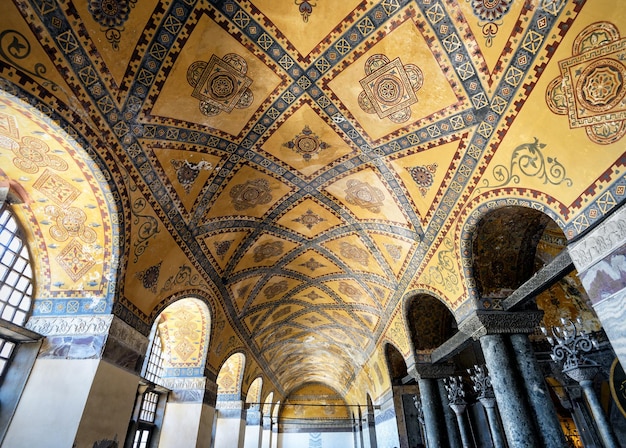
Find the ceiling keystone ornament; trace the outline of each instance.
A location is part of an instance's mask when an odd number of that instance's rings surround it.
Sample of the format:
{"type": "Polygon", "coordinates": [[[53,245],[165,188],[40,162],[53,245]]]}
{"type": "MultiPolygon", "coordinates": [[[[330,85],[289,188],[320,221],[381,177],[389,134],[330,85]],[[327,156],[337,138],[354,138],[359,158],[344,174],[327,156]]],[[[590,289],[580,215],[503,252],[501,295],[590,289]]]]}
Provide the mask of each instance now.
{"type": "Polygon", "coordinates": [[[247,181],[243,184],[237,184],[231,189],[230,194],[234,208],[239,211],[254,207],[260,205],[269,203],[272,199],[270,192],[270,186],[268,181],[264,179],[255,179],[247,181]]]}
{"type": "Polygon", "coordinates": [[[340,293],[344,294],[350,298],[353,299],[358,300],[361,296],[361,291],[359,290],[355,287],[345,282],[340,282],[339,285],[338,289],[340,293]]]}
{"type": "Polygon", "coordinates": [[[193,97],[200,100],[200,112],[207,116],[214,116],[222,112],[230,113],[234,108],[243,109],[250,106],[254,98],[252,91],[248,88],[253,81],[246,76],[248,68],[247,63],[244,58],[234,53],[229,53],[220,58],[215,55],[211,56],[209,62],[197,61],[190,65],[187,72],[187,81],[194,89],[192,93],[193,97]]]}
{"type": "Polygon", "coordinates": [[[214,244],[216,254],[223,260],[226,253],[227,253],[231,246],[234,241],[235,240],[228,240],[224,241],[215,241],[214,244]]]}
{"type": "Polygon", "coordinates": [[[609,22],[597,22],[584,29],[575,39],[572,51],[572,57],[559,61],[560,75],[551,82],[546,91],[546,101],[550,109],[556,114],[568,116],[570,128],[584,127],[590,140],[599,144],[608,144],[616,142],[626,134],[626,105],[623,100],[626,93],[626,67],[622,62],[626,57],[626,39],[621,39],[617,28],[609,22]]]}
{"type": "Polygon", "coordinates": [[[320,141],[319,137],[311,131],[308,125],[305,126],[300,134],[299,134],[292,140],[283,144],[283,146],[293,150],[299,154],[301,154],[305,160],[309,161],[313,155],[317,154],[321,150],[331,147],[327,143],[320,141]]]}
{"type": "Polygon", "coordinates": [[[124,31],[124,24],[128,19],[130,14],[131,8],[135,6],[137,0],[89,0],[88,5],[88,9],[94,20],[102,27],[106,37],[111,44],[114,50],[118,50],[122,31],[124,31]]]}
{"type": "Polygon", "coordinates": [[[483,35],[486,41],[486,46],[491,47],[494,39],[502,22],[498,22],[509,10],[513,0],[471,0],[471,6],[474,13],[479,20],[479,26],[482,26],[483,35]]]}
{"type": "Polygon", "coordinates": [[[355,179],[351,179],[346,183],[347,187],[345,191],[346,195],[346,201],[350,204],[364,208],[374,213],[379,213],[385,197],[381,190],[364,182],[355,179]]]}
{"type": "Polygon", "coordinates": [[[367,76],[359,81],[363,89],[359,95],[358,102],[363,111],[371,114],[376,113],[381,119],[387,118],[396,123],[402,123],[408,121],[411,116],[410,106],[418,102],[417,91],[422,87],[424,80],[422,72],[419,67],[413,64],[403,65],[399,57],[391,61],[384,54],[376,54],[369,57],[365,64],[365,72],[367,76]]]}
{"type": "Polygon", "coordinates": [[[292,221],[300,223],[304,225],[310,230],[314,226],[326,220],[313,212],[310,208],[305,213],[292,221]]]}
{"type": "Polygon", "coordinates": [[[304,263],[303,263],[298,266],[302,266],[312,271],[316,271],[314,270],[322,267],[326,267],[326,266],[318,262],[312,258],[309,259],[309,260],[304,263]]]}
{"type": "Polygon", "coordinates": [[[411,175],[411,176],[418,186],[420,192],[423,197],[426,196],[429,189],[433,184],[434,180],[434,175],[436,172],[438,166],[437,163],[433,163],[433,164],[418,166],[407,168],[407,170],[411,175]]]}
{"type": "Polygon", "coordinates": [[[271,299],[284,292],[288,289],[288,280],[282,280],[278,282],[267,287],[262,290],[264,294],[267,299],[271,299]]]}

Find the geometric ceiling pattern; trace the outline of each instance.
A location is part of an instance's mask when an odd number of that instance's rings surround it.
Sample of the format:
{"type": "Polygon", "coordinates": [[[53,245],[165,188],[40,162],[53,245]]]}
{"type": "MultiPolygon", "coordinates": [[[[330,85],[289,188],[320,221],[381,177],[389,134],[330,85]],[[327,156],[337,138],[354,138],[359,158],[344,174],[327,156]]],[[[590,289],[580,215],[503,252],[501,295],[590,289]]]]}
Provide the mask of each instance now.
{"type": "Polygon", "coordinates": [[[378,355],[382,340],[393,340],[392,326],[407,294],[417,289],[435,294],[459,317],[482,302],[473,300],[466,249],[475,210],[498,201],[535,208],[549,215],[571,240],[624,197],[623,150],[625,96],[622,39],[626,23],[613,1],[569,2],[559,0],[479,2],[420,0],[346,1],[330,6],[305,2],[310,8],[274,1],[117,1],[113,10],[103,1],[57,3],[29,0],[6,6],[0,21],[0,73],[7,89],[15,85],[34,104],[45,104],[93,152],[119,199],[123,251],[116,293],[116,309],[138,325],[148,326],[170,297],[180,291],[202,292],[212,304],[209,368],[216,372],[225,356],[240,348],[282,397],[306,383],[322,383],[343,394],[349,391],[362,368],[378,355]],[[583,169],[576,162],[592,156],[592,163],[583,169]]]}

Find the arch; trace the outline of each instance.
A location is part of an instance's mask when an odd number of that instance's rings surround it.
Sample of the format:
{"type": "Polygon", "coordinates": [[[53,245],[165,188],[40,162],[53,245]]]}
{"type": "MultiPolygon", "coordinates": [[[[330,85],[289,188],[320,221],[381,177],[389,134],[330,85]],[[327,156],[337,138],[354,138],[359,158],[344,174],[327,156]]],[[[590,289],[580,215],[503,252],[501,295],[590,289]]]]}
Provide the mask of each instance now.
{"type": "Polygon", "coordinates": [[[387,342],[384,346],[384,352],[385,358],[390,378],[391,385],[401,385],[408,374],[407,365],[405,360],[400,351],[391,343],[387,342]]]}
{"type": "Polygon", "coordinates": [[[236,352],[229,357],[222,365],[216,380],[218,388],[218,401],[229,401],[241,399],[242,384],[246,358],[242,352],[236,352]]]}
{"type": "Polygon", "coordinates": [[[262,410],[263,414],[269,416],[271,413],[272,404],[273,402],[274,392],[269,392],[263,401],[263,406],[262,410]]]}
{"type": "Polygon", "coordinates": [[[445,303],[439,298],[427,293],[418,293],[410,296],[405,302],[406,320],[411,341],[415,353],[429,351],[438,347],[457,332],[456,326],[457,322],[453,314],[445,303]]]}
{"type": "MultiPolygon", "coordinates": [[[[481,294],[482,285],[478,285],[475,275],[474,264],[475,253],[474,244],[478,231],[489,215],[502,209],[530,210],[527,214],[536,217],[540,215],[553,220],[559,228],[564,229],[565,225],[563,218],[543,203],[525,198],[487,199],[485,192],[472,201],[463,211],[459,219],[459,223],[455,232],[460,242],[460,264],[463,268],[463,276],[466,282],[468,299],[478,300],[484,298],[481,294]]],[[[475,305],[486,309],[491,306],[491,302],[487,300],[475,305]]],[[[548,198],[553,202],[558,203],[552,198],[548,198]]],[[[509,234],[514,233],[509,230],[509,234]]],[[[515,223],[520,225],[523,223],[515,223]]]]}
{"type": "Polygon", "coordinates": [[[261,396],[263,381],[261,375],[260,377],[255,378],[248,389],[246,396],[246,403],[251,405],[251,409],[260,409],[260,404],[261,396]]]}
{"type": "MultiPolygon", "coordinates": [[[[39,268],[34,299],[40,303],[33,311],[33,317],[49,314],[60,315],[74,313],[78,310],[83,314],[103,314],[112,312],[120,270],[120,254],[124,239],[119,237],[124,221],[121,200],[109,169],[86,140],[60,115],[8,81],[0,83],[0,103],[3,107],[0,116],[2,120],[0,153],[5,161],[0,170],[0,177],[6,181],[19,179],[19,186],[30,198],[32,215],[27,217],[21,206],[15,208],[16,214],[27,229],[26,233],[35,238],[27,242],[39,252],[45,265],[39,268]],[[82,291],[81,295],[68,300],[66,290],[82,291]],[[37,226],[47,231],[36,232],[37,226]]],[[[80,118],[75,115],[76,122],[81,123],[80,118]]]]}
{"type": "Polygon", "coordinates": [[[163,355],[163,377],[203,377],[210,342],[211,316],[209,309],[204,301],[195,297],[180,297],[162,310],[155,319],[152,328],[150,340],[153,341],[156,336],[160,339],[163,355]]]}

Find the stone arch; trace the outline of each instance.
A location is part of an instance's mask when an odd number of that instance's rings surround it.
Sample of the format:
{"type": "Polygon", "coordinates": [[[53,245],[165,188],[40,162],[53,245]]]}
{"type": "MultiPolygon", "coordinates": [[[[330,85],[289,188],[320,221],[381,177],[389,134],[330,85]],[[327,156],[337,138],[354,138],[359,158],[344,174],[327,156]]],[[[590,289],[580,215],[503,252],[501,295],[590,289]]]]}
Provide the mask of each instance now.
{"type": "MultiPolygon", "coordinates": [[[[513,198],[488,200],[483,193],[463,210],[456,233],[460,242],[460,263],[463,268],[463,276],[465,280],[467,289],[467,298],[475,300],[480,299],[485,285],[480,280],[480,272],[476,272],[475,265],[476,251],[475,246],[484,225],[497,221],[504,221],[508,218],[513,220],[514,230],[508,229],[505,234],[516,234],[518,246],[522,239],[532,237],[533,226],[535,231],[542,230],[551,219],[559,228],[564,229],[565,225],[563,218],[543,203],[525,198],[513,198]],[[515,215],[515,211],[519,211],[519,215],[515,215]],[[520,218],[517,222],[516,217],[520,218]]],[[[492,305],[489,300],[469,307],[488,308],[492,305]]],[[[516,273],[509,283],[516,284],[525,273],[516,273]]],[[[503,253],[492,262],[501,267],[503,255],[503,253]]]]}
{"type": "Polygon", "coordinates": [[[263,415],[265,415],[269,416],[271,413],[272,406],[273,404],[274,392],[269,392],[263,401],[263,405],[262,409],[263,415]]]}
{"type": "Polygon", "coordinates": [[[241,400],[242,384],[246,359],[243,352],[236,352],[229,357],[222,365],[219,372],[216,380],[218,389],[218,401],[226,401],[241,400]]]}
{"type": "Polygon", "coordinates": [[[438,347],[458,331],[456,325],[457,323],[454,315],[450,310],[445,302],[438,297],[426,292],[419,292],[409,295],[404,304],[406,319],[410,341],[415,354],[416,362],[424,361],[419,354],[429,352],[438,347]]]}
{"type": "MultiPolygon", "coordinates": [[[[3,107],[0,116],[2,120],[0,153],[7,162],[0,169],[0,177],[7,181],[17,182],[30,199],[30,210],[17,213],[29,233],[34,239],[28,243],[38,249],[40,266],[34,299],[39,303],[32,317],[44,316],[53,310],[56,315],[80,313],[85,314],[108,314],[112,312],[120,273],[120,259],[124,242],[119,236],[124,223],[121,200],[109,169],[92,147],[67,121],[49,107],[40,107],[37,100],[7,81],[0,83],[0,103],[3,107]],[[66,291],[82,291],[81,297],[67,298],[66,291]],[[43,231],[37,234],[36,227],[40,227],[43,231]]],[[[76,122],[82,122],[77,115],[76,122]]]]}
{"type": "Polygon", "coordinates": [[[401,385],[403,380],[408,375],[408,371],[406,361],[397,347],[388,342],[384,346],[384,353],[389,375],[390,381],[392,385],[401,385]]]}

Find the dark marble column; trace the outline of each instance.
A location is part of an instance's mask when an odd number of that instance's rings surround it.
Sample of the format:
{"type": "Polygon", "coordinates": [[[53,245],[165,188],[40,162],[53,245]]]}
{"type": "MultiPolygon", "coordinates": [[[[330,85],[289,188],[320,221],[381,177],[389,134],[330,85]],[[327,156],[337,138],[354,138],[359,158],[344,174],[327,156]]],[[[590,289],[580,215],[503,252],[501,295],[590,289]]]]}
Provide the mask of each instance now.
{"type": "Polygon", "coordinates": [[[541,446],[525,399],[523,387],[516,379],[516,368],[502,335],[498,334],[486,334],[479,338],[487,367],[491,373],[491,380],[504,428],[509,448],[535,448],[541,446]]]}
{"type": "Polygon", "coordinates": [[[441,406],[439,399],[438,387],[436,379],[418,379],[418,383],[420,391],[420,395],[424,417],[424,425],[426,430],[427,448],[443,448],[446,446],[445,441],[444,429],[440,412],[441,406]]]}
{"type": "Polygon", "coordinates": [[[456,419],[454,413],[450,407],[449,402],[443,381],[442,379],[438,379],[437,383],[445,421],[449,447],[452,448],[457,448],[461,447],[461,442],[459,433],[459,429],[456,423],[456,419]]]}
{"type": "Polygon", "coordinates": [[[519,371],[523,379],[525,389],[537,426],[540,429],[539,434],[544,446],[548,448],[562,448],[567,446],[567,444],[552,400],[549,395],[543,375],[537,363],[532,346],[526,334],[511,334],[509,337],[512,345],[516,363],[519,371]]]}

